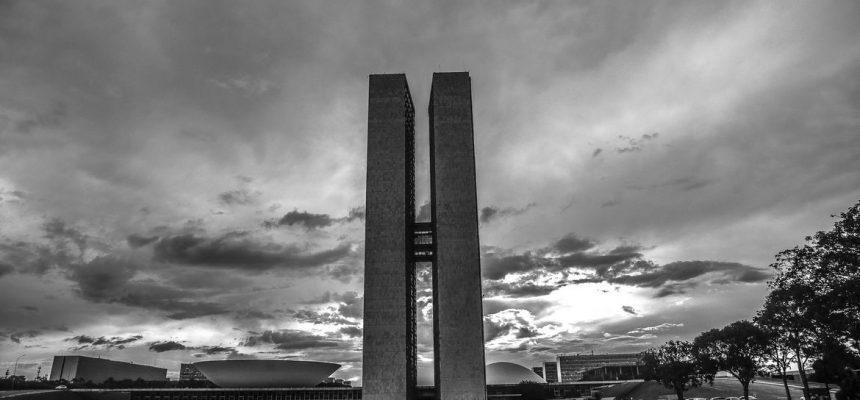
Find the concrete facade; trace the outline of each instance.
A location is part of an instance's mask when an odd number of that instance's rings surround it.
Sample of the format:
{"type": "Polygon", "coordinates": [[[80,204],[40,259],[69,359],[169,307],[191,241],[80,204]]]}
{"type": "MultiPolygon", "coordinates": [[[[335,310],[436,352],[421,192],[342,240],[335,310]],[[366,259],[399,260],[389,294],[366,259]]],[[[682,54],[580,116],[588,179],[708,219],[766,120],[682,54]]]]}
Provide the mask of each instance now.
{"type": "Polygon", "coordinates": [[[71,381],[78,378],[96,383],[103,383],[109,378],[119,381],[128,379],[133,380],[142,379],[146,381],[161,381],[166,380],[166,369],[104,359],[81,356],[55,356],[53,362],[49,380],[54,381],[64,380],[71,381]]]}
{"type": "Polygon", "coordinates": [[[368,123],[364,300],[363,370],[363,395],[365,400],[414,399],[416,383],[415,270],[412,260],[412,226],[414,220],[414,111],[405,75],[370,75],[368,123]]]}
{"type": "Polygon", "coordinates": [[[482,303],[475,166],[470,75],[464,73],[433,73],[429,111],[430,120],[431,210],[434,227],[435,260],[433,269],[435,365],[435,381],[440,399],[486,399],[486,385],[482,317],[482,303]]]}
{"type": "Polygon", "coordinates": [[[369,93],[365,257],[364,343],[363,354],[363,397],[370,400],[391,400],[414,399],[416,392],[415,261],[433,262],[433,288],[435,397],[444,400],[485,400],[487,396],[484,353],[480,259],[470,75],[465,73],[434,73],[430,99],[431,222],[416,224],[415,219],[414,187],[414,110],[405,75],[371,75],[369,93]]]}

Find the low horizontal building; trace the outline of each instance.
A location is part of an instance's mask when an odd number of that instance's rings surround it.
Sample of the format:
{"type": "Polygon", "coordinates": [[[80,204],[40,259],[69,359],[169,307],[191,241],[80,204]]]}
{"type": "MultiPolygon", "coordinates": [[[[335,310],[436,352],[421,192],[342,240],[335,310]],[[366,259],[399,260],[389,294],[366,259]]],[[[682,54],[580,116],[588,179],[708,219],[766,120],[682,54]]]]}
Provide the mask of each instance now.
{"type": "Polygon", "coordinates": [[[562,383],[571,383],[581,381],[609,381],[620,380],[641,379],[642,375],[639,367],[643,365],[639,354],[614,353],[616,354],[590,354],[558,355],[558,361],[562,383]]]}
{"type": "Polygon", "coordinates": [[[70,382],[75,380],[90,381],[94,383],[102,383],[111,378],[116,381],[129,380],[161,381],[166,380],[167,369],[130,363],[83,356],[55,356],[53,362],[49,380],[54,381],[65,380],[70,382]]]}

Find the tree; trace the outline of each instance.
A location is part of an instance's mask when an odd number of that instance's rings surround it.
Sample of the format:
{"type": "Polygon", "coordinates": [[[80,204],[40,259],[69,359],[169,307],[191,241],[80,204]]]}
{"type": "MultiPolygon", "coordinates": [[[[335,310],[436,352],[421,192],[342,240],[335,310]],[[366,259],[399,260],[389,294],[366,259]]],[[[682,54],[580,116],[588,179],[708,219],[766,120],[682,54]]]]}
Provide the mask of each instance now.
{"type": "Polygon", "coordinates": [[[646,381],[651,380],[658,381],[666,387],[674,390],[678,400],[684,400],[683,393],[691,388],[700,386],[706,381],[712,383],[714,378],[713,373],[704,372],[701,365],[693,355],[693,345],[686,341],[670,341],[655,349],[651,349],[641,354],[644,365],[644,372],[643,376],[646,381]]]}
{"type": "Polygon", "coordinates": [[[768,337],[770,344],[764,356],[767,361],[773,362],[783,376],[783,381],[788,400],[791,399],[785,375],[791,361],[795,361],[801,377],[805,398],[810,399],[808,380],[805,371],[806,362],[816,353],[815,346],[818,340],[816,324],[809,322],[815,320],[814,311],[816,306],[812,304],[815,294],[809,286],[795,284],[776,288],[769,293],[762,308],[755,317],[755,321],[765,332],[768,337]]]}
{"type": "Polygon", "coordinates": [[[841,389],[842,398],[851,399],[857,399],[860,394],[857,383],[856,374],[853,374],[853,369],[860,367],[860,358],[848,351],[843,344],[831,339],[828,340],[821,344],[821,357],[812,364],[815,373],[814,377],[816,381],[825,383],[829,391],[829,384],[834,383],[839,385],[841,389]]]}
{"type": "Polygon", "coordinates": [[[771,266],[777,270],[777,275],[770,284],[773,289],[796,286],[805,286],[815,294],[807,300],[814,315],[814,320],[824,335],[849,344],[850,350],[856,354],[860,351],[860,302],[856,301],[860,296],[860,200],[859,202],[842,213],[829,231],[820,231],[806,239],[806,244],[779,253],[771,266]]]}
{"type": "Polygon", "coordinates": [[[699,362],[706,366],[713,374],[718,370],[726,370],[739,381],[743,388],[743,396],[748,399],[749,393],[749,384],[762,369],[765,354],[769,345],[766,332],[751,322],[744,320],[733,323],[721,329],[714,329],[704,332],[694,339],[693,346],[699,362]]]}
{"type": "Polygon", "coordinates": [[[779,374],[783,383],[786,395],[786,400],[791,400],[791,395],[787,380],[787,372],[794,358],[794,354],[789,345],[784,334],[777,329],[765,328],[765,331],[769,339],[770,345],[766,350],[764,357],[766,362],[773,363],[767,366],[769,372],[779,374]]]}

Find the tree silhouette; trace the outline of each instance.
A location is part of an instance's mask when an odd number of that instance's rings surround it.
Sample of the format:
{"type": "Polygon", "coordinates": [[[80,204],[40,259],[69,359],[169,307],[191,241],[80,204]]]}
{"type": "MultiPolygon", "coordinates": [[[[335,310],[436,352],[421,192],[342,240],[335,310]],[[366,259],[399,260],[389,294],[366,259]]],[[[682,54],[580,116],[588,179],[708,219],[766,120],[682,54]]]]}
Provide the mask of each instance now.
{"type": "Polygon", "coordinates": [[[769,346],[767,333],[751,322],[744,320],[733,323],[721,329],[714,329],[704,332],[694,339],[693,346],[699,360],[712,372],[719,370],[726,370],[742,384],[744,397],[748,399],[749,391],[749,384],[762,369],[765,355],[769,346]]]}
{"type": "Polygon", "coordinates": [[[770,285],[774,289],[783,289],[797,287],[805,287],[812,296],[804,299],[809,308],[810,316],[823,335],[848,344],[850,350],[856,354],[860,351],[860,302],[856,301],[860,298],[860,201],[840,215],[833,228],[827,231],[820,231],[806,239],[806,244],[779,253],[771,266],[777,270],[777,275],[770,285]]]}
{"type": "Polygon", "coordinates": [[[705,382],[713,382],[713,373],[706,372],[702,365],[694,356],[692,343],[685,341],[670,341],[655,349],[651,349],[641,354],[644,365],[643,377],[646,381],[653,380],[662,383],[666,388],[673,389],[679,400],[684,400],[683,393],[691,388],[700,386],[705,382]]]}
{"type": "Polygon", "coordinates": [[[768,295],[762,308],[755,318],[755,322],[765,330],[770,343],[765,354],[765,358],[775,363],[781,371],[788,400],[791,400],[785,376],[791,361],[795,361],[800,375],[805,397],[810,399],[808,378],[805,372],[807,361],[817,353],[816,345],[819,341],[818,330],[814,322],[815,318],[814,292],[810,287],[803,285],[792,285],[774,289],[768,295]]]}

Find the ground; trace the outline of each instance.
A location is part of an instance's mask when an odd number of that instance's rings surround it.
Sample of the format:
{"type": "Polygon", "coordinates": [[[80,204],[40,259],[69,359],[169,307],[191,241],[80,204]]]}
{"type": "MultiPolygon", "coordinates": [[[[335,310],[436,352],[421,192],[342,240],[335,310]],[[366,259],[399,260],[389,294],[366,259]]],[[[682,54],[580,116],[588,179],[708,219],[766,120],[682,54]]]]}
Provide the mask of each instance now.
{"type": "MultiPolygon", "coordinates": [[[[717,378],[712,385],[706,384],[702,387],[692,389],[684,393],[684,398],[705,398],[734,396],[739,397],[743,395],[742,385],[734,378],[717,378]]],[[[780,380],[758,380],[751,383],[749,392],[750,396],[755,396],[759,400],[782,400],[786,399],[785,390],[780,380]]],[[[664,395],[672,395],[671,399],[675,399],[674,392],[655,382],[645,382],[628,394],[634,399],[652,400],[664,395]]],[[[801,385],[789,384],[792,400],[799,400],[803,394],[801,385]]]]}

